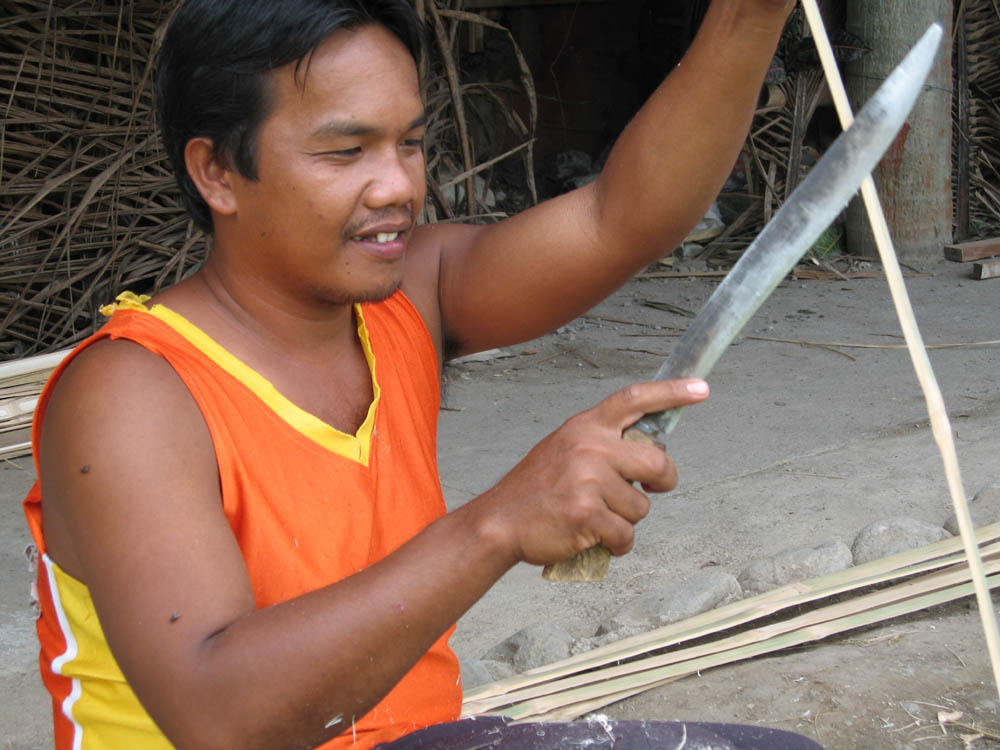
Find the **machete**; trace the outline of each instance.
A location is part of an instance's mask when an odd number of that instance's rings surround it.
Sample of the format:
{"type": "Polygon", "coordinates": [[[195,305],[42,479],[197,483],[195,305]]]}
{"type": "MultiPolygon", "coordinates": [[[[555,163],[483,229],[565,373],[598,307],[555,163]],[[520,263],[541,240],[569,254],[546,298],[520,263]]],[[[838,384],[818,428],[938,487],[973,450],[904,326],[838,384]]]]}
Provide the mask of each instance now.
{"type": "MultiPolygon", "coordinates": [[[[846,205],[895,138],[914,105],[934,61],[943,30],[934,23],[870,99],[849,129],[841,134],[745,252],[699,312],[655,376],[656,380],[707,376],[714,363],[773,290],[846,205]]],[[[606,576],[611,553],[598,544],[568,560],[544,567],[543,577],[556,581],[600,581],[606,576]]],[[[664,446],[665,439],[680,419],[681,407],[654,414],[647,414],[624,432],[624,438],[664,446]]]]}

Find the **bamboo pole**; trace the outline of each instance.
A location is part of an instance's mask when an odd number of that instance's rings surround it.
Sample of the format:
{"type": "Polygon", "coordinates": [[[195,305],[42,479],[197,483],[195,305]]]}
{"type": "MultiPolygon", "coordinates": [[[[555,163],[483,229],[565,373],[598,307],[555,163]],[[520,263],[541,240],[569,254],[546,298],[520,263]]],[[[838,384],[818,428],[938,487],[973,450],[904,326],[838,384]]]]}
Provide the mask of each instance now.
{"type": "MultiPolygon", "coordinates": [[[[974,530],[962,483],[952,431],[941,392],[935,377],[914,316],[873,179],[869,175],[862,184],[861,191],[899,319],[917,376],[924,393],[933,433],[941,453],[948,485],[970,569],[994,676],[995,686],[1000,696],[1000,632],[987,585],[978,548],[974,542],[974,530]]],[[[853,121],[853,115],[816,0],[803,0],[803,5],[842,126],[846,130],[853,121]]]]}

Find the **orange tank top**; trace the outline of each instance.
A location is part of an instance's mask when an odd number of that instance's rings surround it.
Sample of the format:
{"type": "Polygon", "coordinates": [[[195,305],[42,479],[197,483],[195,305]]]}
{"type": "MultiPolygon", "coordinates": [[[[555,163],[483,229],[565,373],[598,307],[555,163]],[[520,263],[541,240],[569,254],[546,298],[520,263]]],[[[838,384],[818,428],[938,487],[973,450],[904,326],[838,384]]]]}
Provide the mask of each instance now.
{"type": "MultiPolygon", "coordinates": [[[[182,317],[159,304],[147,309],[135,295],[121,295],[109,323],[74,350],[54,373],[40,398],[33,427],[36,467],[42,420],[54,385],[71,359],[90,343],[104,337],[129,339],[166,358],[194,396],[210,430],[218,463],[224,509],[243,554],[258,607],[273,605],[343,579],[388,555],[445,512],[436,465],[436,429],[440,395],[435,349],[419,313],[400,291],[386,301],[355,306],[359,334],[371,371],[375,396],[364,423],[354,436],[339,432],[283,397],[271,384],[182,317]]],[[[57,748],[119,747],[140,748],[170,747],[126,683],[104,639],[86,586],[66,574],[47,556],[41,525],[42,490],[37,481],[23,504],[41,560],[37,579],[42,678],[52,697],[57,748]]],[[[458,718],[461,701],[458,662],[447,643],[452,627],[374,709],[323,748],[372,747],[428,725],[458,718]]]]}

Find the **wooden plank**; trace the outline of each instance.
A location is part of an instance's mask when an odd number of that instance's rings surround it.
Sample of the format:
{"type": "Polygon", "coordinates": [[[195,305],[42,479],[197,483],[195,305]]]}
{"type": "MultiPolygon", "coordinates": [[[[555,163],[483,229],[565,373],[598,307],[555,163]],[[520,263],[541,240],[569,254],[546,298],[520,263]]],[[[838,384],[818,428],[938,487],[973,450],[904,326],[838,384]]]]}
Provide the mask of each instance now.
{"type": "Polygon", "coordinates": [[[959,262],[968,262],[1000,255],[1000,238],[991,238],[982,240],[962,243],[943,245],[944,257],[948,260],[959,262]]]}
{"type": "Polygon", "coordinates": [[[1000,258],[997,258],[980,262],[974,263],[973,268],[972,278],[977,279],[984,279],[1000,277],[1000,258]]]}

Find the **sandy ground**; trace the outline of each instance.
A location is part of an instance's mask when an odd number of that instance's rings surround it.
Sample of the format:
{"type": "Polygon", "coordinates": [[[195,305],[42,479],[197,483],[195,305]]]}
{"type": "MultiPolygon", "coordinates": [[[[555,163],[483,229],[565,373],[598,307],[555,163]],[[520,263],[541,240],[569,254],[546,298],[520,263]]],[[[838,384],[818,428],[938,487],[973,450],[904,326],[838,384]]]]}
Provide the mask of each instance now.
{"type": "MultiPolygon", "coordinates": [[[[901,343],[900,331],[884,280],[787,281],[774,293],[712,372],[712,399],[686,413],[669,446],[682,475],[678,490],[656,499],[651,516],[640,525],[636,550],[614,563],[607,582],[585,585],[544,583],[536,567],[516,567],[463,618],[452,644],[460,656],[472,658],[531,622],[552,621],[578,636],[591,636],[598,622],[641,591],[648,576],[665,571],[682,579],[712,562],[735,575],[748,561],[793,546],[815,546],[833,538],[849,543],[863,526],[886,517],[907,516],[940,524],[952,511],[921,393],[905,350],[886,348],[831,348],[756,340],[750,336],[890,346],[901,343]]],[[[831,749],[964,748],[954,729],[944,735],[936,722],[938,710],[962,710],[964,722],[1000,733],[1000,708],[974,603],[964,601],[779,654],[712,670],[641,695],[605,710],[611,717],[749,722],[798,731],[831,749]]],[[[440,427],[440,465],[448,504],[454,508],[490,486],[537,441],[567,418],[629,382],[650,377],[674,342],[669,326],[684,327],[688,318],[642,306],[641,300],[667,302],[696,311],[718,282],[690,278],[633,281],[586,317],[549,336],[509,350],[511,356],[449,368],[440,427]]],[[[18,503],[34,477],[29,460],[0,464],[0,749],[50,747],[49,706],[36,675],[36,650],[27,593],[29,577],[23,551],[28,539],[18,503]]],[[[967,494],[1000,480],[1000,346],[939,349],[930,354],[954,426],[967,494]]],[[[924,267],[925,275],[907,281],[924,337],[929,344],[955,344],[1000,339],[1000,281],[969,281],[966,267],[941,262],[924,267]]],[[[972,748],[1000,747],[981,738],[972,748]]]]}

